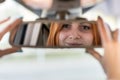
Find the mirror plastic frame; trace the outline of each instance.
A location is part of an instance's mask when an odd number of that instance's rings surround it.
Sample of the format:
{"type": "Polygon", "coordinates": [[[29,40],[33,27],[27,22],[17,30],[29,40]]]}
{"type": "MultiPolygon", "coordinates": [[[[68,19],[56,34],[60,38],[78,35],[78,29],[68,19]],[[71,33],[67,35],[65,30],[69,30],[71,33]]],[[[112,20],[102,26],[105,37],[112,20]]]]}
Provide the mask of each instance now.
{"type": "MultiPolygon", "coordinates": [[[[14,28],[10,33],[9,43],[13,46],[18,47],[23,47],[36,48],[85,48],[89,47],[100,48],[102,47],[102,45],[96,46],[90,46],[76,47],[68,47],[54,46],[55,47],[47,46],[33,46],[29,45],[31,46],[22,45],[18,45],[14,44],[14,38],[16,34],[18,29],[20,27],[20,23],[18,26],[18,27],[14,28]]],[[[77,20],[73,19],[65,20],[58,20],[52,19],[54,20],[43,19],[39,19],[41,20],[31,21],[27,21],[22,23],[29,23],[33,22],[31,23],[36,22],[43,22],[47,23],[54,22],[66,23],[75,22],[85,22],[85,21],[86,20],[77,20]]],[[[86,21],[86,22],[92,23],[97,24],[96,21],[86,21]]]]}

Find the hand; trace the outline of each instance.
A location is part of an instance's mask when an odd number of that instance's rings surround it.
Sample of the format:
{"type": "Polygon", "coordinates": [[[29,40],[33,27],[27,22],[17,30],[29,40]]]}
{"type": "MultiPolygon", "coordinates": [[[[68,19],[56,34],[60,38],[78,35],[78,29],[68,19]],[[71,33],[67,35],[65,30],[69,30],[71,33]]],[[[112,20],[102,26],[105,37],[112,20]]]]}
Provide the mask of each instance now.
{"type": "MultiPolygon", "coordinates": [[[[17,19],[16,21],[9,25],[1,32],[0,33],[0,41],[4,35],[9,31],[10,31],[19,25],[22,21],[21,19],[17,19]]],[[[0,50],[0,57],[11,53],[15,52],[21,48],[15,47],[11,46],[13,47],[8,49],[2,50],[0,50]]],[[[10,20],[10,18],[8,18],[2,21],[0,21],[0,24],[4,24],[6,22],[10,20]]]]}
{"type": "MultiPolygon", "coordinates": [[[[10,17],[2,21],[0,21],[0,24],[2,24],[10,20],[10,17]]],[[[4,36],[3,32],[0,32],[0,39],[1,41],[3,34],[4,36]]]]}
{"type": "Polygon", "coordinates": [[[99,32],[101,37],[102,43],[102,45],[104,49],[104,56],[102,56],[92,48],[87,49],[87,53],[88,52],[98,60],[99,60],[99,61],[103,67],[104,71],[105,71],[108,78],[108,79],[113,80],[120,80],[120,33],[119,35],[120,31],[118,29],[113,33],[111,33],[110,29],[106,26],[104,25],[103,20],[99,17],[97,21],[98,27],[99,32]]]}
{"type": "Polygon", "coordinates": [[[8,18],[2,21],[0,21],[0,25],[1,24],[8,21],[10,18],[9,16],[8,18]]]}

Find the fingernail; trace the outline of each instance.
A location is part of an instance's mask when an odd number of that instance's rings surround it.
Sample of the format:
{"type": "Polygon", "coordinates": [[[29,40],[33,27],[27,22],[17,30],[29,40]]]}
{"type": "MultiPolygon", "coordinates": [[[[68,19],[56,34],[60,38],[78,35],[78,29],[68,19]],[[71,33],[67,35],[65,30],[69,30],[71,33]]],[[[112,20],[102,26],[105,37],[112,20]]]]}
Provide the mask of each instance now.
{"type": "Polygon", "coordinates": [[[18,18],[21,19],[23,19],[23,17],[18,18]]]}
{"type": "Polygon", "coordinates": [[[101,19],[100,15],[99,17],[98,15],[98,19],[101,19]]]}
{"type": "Polygon", "coordinates": [[[13,16],[14,19],[22,19],[24,17],[22,16],[13,16]]]}
{"type": "Polygon", "coordinates": [[[98,16],[98,20],[102,20],[102,17],[98,16]]]}
{"type": "Polygon", "coordinates": [[[15,52],[23,52],[23,50],[21,49],[17,51],[15,52]]]}

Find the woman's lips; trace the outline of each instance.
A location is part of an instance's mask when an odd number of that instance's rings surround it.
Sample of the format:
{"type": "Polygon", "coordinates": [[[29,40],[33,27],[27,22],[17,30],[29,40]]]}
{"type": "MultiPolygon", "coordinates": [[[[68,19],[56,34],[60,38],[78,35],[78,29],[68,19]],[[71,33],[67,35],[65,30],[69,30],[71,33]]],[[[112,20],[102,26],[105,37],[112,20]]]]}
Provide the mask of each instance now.
{"type": "Polygon", "coordinates": [[[84,45],[80,43],[79,43],[66,43],[67,46],[72,47],[79,47],[84,45]]]}

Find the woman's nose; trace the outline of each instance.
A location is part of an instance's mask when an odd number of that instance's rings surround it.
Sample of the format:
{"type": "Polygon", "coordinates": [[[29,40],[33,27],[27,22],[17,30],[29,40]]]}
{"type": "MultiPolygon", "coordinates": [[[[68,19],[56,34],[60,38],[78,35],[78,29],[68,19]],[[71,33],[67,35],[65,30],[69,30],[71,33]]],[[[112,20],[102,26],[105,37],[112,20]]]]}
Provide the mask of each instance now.
{"type": "Polygon", "coordinates": [[[74,31],[70,32],[69,38],[72,39],[80,39],[81,37],[80,33],[77,31],[74,31]]]}

